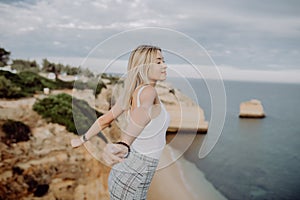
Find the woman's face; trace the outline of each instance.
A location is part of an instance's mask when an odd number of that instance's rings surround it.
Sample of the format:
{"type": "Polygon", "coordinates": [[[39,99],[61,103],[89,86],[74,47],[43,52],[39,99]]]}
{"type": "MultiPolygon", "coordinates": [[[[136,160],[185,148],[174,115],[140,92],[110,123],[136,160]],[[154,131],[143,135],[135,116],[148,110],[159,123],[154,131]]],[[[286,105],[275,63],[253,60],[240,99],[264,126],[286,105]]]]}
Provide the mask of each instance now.
{"type": "Polygon", "coordinates": [[[166,79],[166,75],[167,75],[166,71],[167,67],[164,61],[164,59],[162,55],[161,51],[157,51],[157,54],[154,63],[150,65],[149,71],[148,73],[148,77],[151,82],[162,81],[166,79]]]}

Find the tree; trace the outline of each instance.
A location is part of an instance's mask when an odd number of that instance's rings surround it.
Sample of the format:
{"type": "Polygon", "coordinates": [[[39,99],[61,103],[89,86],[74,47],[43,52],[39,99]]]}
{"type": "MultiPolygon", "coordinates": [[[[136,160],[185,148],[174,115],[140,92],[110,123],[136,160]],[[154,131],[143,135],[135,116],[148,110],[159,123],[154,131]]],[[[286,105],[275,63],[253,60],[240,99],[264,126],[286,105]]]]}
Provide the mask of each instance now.
{"type": "Polygon", "coordinates": [[[64,65],[60,63],[58,63],[58,64],[50,62],[46,59],[43,59],[42,70],[42,71],[47,72],[51,72],[55,73],[56,77],[58,77],[58,74],[62,72],[64,72],[68,75],[82,75],[92,78],[90,77],[94,77],[94,75],[88,68],[74,67],[71,66],[67,64],[68,65],[64,65]]]}
{"type": "Polygon", "coordinates": [[[5,50],[5,49],[0,47],[0,67],[2,67],[6,66],[8,61],[9,61],[10,52],[5,50]]]}
{"type": "Polygon", "coordinates": [[[45,118],[54,123],[57,123],[66,126],[67,130],[74,133],[81,133],[79,134],[85,133],[95,120],[97,118],[103,114],[89,106],[88,102],[74,98],[70,95],[63,93],[59,94],[50,96],[47,98],[41,99],[36,101],[33,106],[33,110],[34,110],[45,118]]]}
{"type": "Polygon", "coordinates": [[[49,67],[50,63],[47,59],[43,59],[42,62],[42,71],[47,72],[49,67]]]}
{"type": "Polygon", "coordinates": [[[14,59],[11,65],[12,69],[14,69],[18,71],[18,72],[22,71],[26,71],[39,72],[39,66],[34,59],[34,61],[32,61],[19,59],[15,59],[15,61],[14,59]]]}
{"type": "Polygon", "coordinates": [[[47,60],[48,59],[43,59],[42,64],[42,71],[49,72],[51,72],[55,74],[55,78],[57,81],[58,77],[59,71],[58,71],[55,63],[52,63],[47,60]]]}

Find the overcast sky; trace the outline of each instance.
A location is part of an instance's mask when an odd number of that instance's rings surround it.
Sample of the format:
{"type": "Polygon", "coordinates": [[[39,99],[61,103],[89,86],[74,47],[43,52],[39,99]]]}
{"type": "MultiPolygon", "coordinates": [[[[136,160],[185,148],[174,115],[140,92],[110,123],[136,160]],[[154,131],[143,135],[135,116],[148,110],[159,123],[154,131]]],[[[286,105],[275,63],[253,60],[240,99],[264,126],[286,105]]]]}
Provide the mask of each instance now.
{"type": "MultiPolygon", "coordinates": [[[[80,59],[84,58],[98,44],[109,37],[118,33],[136,28],[149,27],[159,27],[171,29],[181,32],[192,38],[205,48],[226,79],[242,79],[247,77],[256,78],[259,73],[261,77],[257,80],[264,80],[300,82],[300,1],[296,0],[213,0],[207,1],[157,0],[145,1],[139,0],[131,1],[119,0],[115,1],[103,0],[94,1],[82,0],[25,0],[21,1],[15,0],[0,0],[0,46],[12,52],[11,58],[36,59],[46,58],[50,60],[80,66],[80,59]]],[[[169,65],[183,64],[171,56],[165,56],[169,65]]],[[[159,36],[171,44],[174,40],[168,40],[169,36],[159,36]]],[[[191,48],[182,43],[182,48],[187,50],[191,48]]],[[[152,39],[151,44],[162,44],[152,39]]],[[[152,36],[144,34],[147,39],[152,36]]],[[[117,49],[117,45],[110,48],[117,49]]]]}

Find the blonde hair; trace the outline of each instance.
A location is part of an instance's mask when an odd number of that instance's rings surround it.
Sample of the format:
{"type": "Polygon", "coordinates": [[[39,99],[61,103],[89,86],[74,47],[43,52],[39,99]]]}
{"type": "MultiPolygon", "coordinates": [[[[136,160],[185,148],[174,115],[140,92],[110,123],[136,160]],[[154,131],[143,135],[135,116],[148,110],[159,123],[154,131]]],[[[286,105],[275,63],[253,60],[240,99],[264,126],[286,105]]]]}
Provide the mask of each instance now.
{"type": "Polygon", "coordinates": [[[158,51],[162,50],[158,47],[150,45],[140,45],[135,49],[131,52],[128,63],[127,70],[127,76],[124,83],[123,98],[122,100],[123,104],[123,109],[125,110],[130,109],[132,101],[132,97],[133,93],[135,90],[139,85],[148,84],[150,83],[148,76],[148,73],[150,65],[154,62],[158,51]]]}

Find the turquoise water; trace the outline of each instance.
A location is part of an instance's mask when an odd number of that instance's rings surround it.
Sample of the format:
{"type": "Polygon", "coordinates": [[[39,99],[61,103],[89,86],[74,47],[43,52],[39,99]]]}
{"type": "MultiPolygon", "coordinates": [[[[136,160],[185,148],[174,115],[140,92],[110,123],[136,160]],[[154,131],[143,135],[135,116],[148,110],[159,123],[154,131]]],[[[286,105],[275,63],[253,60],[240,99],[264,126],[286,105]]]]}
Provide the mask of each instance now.
{"type": "MultiPolygon", "coordinates": [[[[244,82],[224,81],[227,97],[227,110],[224,128],[221,137],[211,153],[205,158],[201,160],[197,156],[201,144],[197,138],[184,155],[186,159],[196,164],[199,169],[204,173],[206,177],[226,198],[239,200],[244,199],[300,199],[300,107],[300,84],[264,83],[244,82]],[[267,117],[263,119],[240,119],[238,116],[240,103],[254,98],[259,99],[262,103],[267,117]]],[[[192,79],[188,79],[197,95],[200,106],[204,109],[206,118],[209,122],[210,114],[210,99],[208,91],[204,82],[200,80],[192,79]]],[[[176,79],[168,80],[183,92],[186,90],[182,80],[176,79]]]]}

